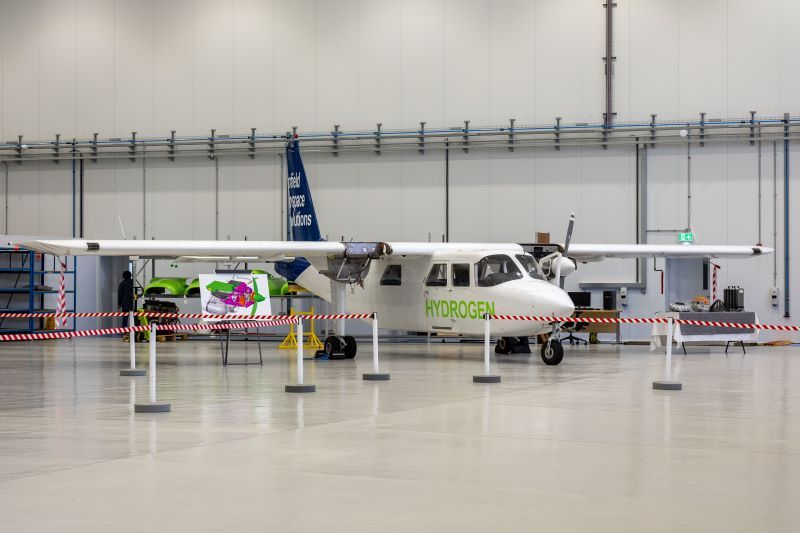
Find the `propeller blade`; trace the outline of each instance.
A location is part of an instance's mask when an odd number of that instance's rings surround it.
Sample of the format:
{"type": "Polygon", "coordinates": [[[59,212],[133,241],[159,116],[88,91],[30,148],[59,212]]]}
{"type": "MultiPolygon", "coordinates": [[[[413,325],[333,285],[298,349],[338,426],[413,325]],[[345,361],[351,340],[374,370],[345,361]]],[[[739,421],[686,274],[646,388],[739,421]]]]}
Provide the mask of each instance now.
{"type": "Polygon", "coordinates": [[[569,248],[570,242],[572,237],[573,229],[575,221],[575,214],[574,212],[570,214],[570,218],[567,230],[567,233],[564,245],[564,254],[566,254],[569,248]]]}

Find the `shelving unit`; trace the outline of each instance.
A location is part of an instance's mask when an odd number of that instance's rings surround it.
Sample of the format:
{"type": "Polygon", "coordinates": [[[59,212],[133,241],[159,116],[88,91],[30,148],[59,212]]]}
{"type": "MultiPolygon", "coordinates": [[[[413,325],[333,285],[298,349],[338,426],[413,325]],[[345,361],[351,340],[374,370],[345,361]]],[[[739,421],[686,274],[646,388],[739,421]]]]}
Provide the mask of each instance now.
{"type": "MultiPolygon", "coordinates": [[[[46,308],[45,296],[52,294],[58,294],[57,283],[55,288],[45,288],[46,275],[60,275],[56,256],[41,254],[29,250],[8,248],[0,248],[0,333],[28,333],[62,331],[75,331],[75,319],[68,319],[69,327],[58,329],[45,329],[44,319],[32,318],[24,319],[3,317],[4,314],[17,312],[38,313],[46,314],[55,312],[57,308],[46,308]]],[[[65,271],[67,291],[67,312],[75,312],[77,282],[76,273],[77,265],[75,257],[67,257],[67,267],[65,271]]]]}

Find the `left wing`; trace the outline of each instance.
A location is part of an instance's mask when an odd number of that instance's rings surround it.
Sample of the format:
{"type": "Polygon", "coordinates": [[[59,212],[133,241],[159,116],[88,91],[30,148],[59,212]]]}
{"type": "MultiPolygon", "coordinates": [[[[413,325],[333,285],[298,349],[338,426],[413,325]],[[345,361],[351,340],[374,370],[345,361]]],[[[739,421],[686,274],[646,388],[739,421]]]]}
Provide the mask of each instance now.
{"type": "Polygon", "coordinates": [[[598,261],[608,258],[627,258],[650,257],[679,258],[743,258],[772,253],[774,249],[761,246],[731,245],[708,245],[674,244],[663,245],[653,244],[582,244],[572,243],[566,255],[580,262],[589,262],[598,261]]]}
{"type": "Polygon", "coordinates": [[[234,262],[279,261],[290,260],[296,257],[315,258],[324,258],[343,255],[359,244],[377,245],[381,249],[383,243],[348,243],[321,241],[202,241],[180,240],[72,240],[38,240],[19,243],[18,245],[33,250],[59,256],[75,255],[126,256],[148,258],[173,259],[178,261],[215,262],[230,261],[234,262]]]}

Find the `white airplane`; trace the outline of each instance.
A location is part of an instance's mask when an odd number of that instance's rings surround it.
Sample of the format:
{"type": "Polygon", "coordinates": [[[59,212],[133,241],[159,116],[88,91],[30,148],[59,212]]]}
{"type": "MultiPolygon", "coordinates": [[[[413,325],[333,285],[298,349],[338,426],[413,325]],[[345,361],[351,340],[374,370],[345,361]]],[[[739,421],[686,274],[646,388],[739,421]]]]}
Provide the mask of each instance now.
{"type": "MultiPolygon", "coordinates": [[[[332,242],[322,240],[300,152],[299,141],[287,142],[290,227],[293,241],[219,241],[43,240],[19,243],[25,248],[60,256],[73,255],[126,256],[134,258],[156,258],[209,263],[218,262],[238,263],[273,262],[277,272],[325,300],[333,302],[336,313],[377,313],[382,327],[409,331],[483,335],[483,314],[524,315],[566,317],[573,313],[574,305],[567,293],[559,286],[563,278],[576,270],[577,262],[597,261],[606,258],[659,257],[738,258],[771,253],[771,248],[753,246],[598,244],[570,244],[575,215],[570,218],[565,244],[536,261],[529,246],[510,243],[350,242],[332,242]]],[[[557,335],[563,323],[521,321],[495,321],[492,332],[500,337],[496,347],[496,353],[529,352],[527,338],[532,335],[551,333],[541,352],[542,360],[551,366],[561,362],[564,352],[557,335]]],[[[325,338],[325,353],[332,358],[353,358],[358,348],[355,339],[344,334],[344,321],[338,321],[336,334],[325,338]]]]}

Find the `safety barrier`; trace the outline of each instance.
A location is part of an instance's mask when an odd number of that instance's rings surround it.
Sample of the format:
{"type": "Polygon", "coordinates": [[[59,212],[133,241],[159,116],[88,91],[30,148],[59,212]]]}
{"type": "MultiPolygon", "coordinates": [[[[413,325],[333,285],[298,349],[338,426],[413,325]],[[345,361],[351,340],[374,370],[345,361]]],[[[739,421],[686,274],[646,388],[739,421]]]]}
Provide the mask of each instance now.
{"type": "MultiPolygon", "coordinates": [[[[372,323],[373,373],[363,373],[363,380],[388,380],[390,375],[380,372],[378,349],[378,326],[377,313],[306,315],[255,315],[245,318],[240,315],[223,315],[199,313],[133,312],[47,313],[0,313],[5,318],[106,318],[128,316],[130,326],[83,330],[36,333],[0,334],[0,341],[21,341],[76,338],[129,333],[130,337],[130,368],[120,370],[120,376],[145,376],[148,372],[136,368],[134,333],[150,330],[149,357],[149,402],[134,404],[135,412],[147,413],[168,412],[172,409],[170,404],[156,402],[156,330],[188,331],[245,329],[283,325],[296,325],[298,337],[303,338],[303,325],[305,320],[333,320],[370,319],[372,323]],[[136,316],[154,318],[176,318],[225,320],[225,322],[215,323],[185,324],[176,323],[170,324],[133,325],[136,316]]],[[[303,342],[297,343],[297,382],[285,386],[285,392],[315,392],[316,386],[304,383],[304,371],[303,342]]]]}

